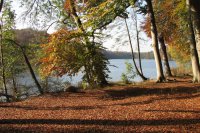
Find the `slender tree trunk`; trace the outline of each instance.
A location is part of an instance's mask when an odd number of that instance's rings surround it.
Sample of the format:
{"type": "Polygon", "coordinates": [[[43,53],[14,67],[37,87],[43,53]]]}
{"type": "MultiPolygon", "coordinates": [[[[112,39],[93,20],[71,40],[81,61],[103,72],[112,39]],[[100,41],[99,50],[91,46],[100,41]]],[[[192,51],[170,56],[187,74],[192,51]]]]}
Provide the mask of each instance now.
{"type": "Polygon", "coordinates": [[[3,86],[5,93],[6,97],[6,101],[9,102],[10,102],[8,95],[8,91],[6,83],[5,71],[4,62],[4,58],[3,60],[4,57],[2,44],[2,40],[0,46],[1,62],[1,67],[2,71],[1,75],[2,73],[3,86]]]}
{"type": "Polygon", "coordinates": [[[194,32],[195,34],[194,30],[192,20],[190,0],[186,0],[186,2],[188,13],[188,21],[190,33],[190,44],[191,60],[192,64],[193,76],[193,82],[200,82],[200,72],[199,61],[196,45],[195,35],[194,32]]]}
{"type": "Polygon", "coordinates": [[[166,47],[163,35],[161,35],[163,34],[159,35],[159,39],[158,39],[160,44],[163,55],[164,66],[165,70],[166,76],[172,76],[172,75],[169,63],[167,53],[166,47]]]}
{"type": "MultiPolygon", "coordinates": [[[[1,63],[1,68],[2,70],[1,75],[2,73],[3,86],[5,93],[6,97],[6,101],[9,102],[10,102],[9,96],[8,95],[8,91],[6,83],[5,71],[4,60],[3,45],[3,33],[2,29],[3,25],[2,19],[1,18],[0,32],[1,32],[0,35],[0,49],[1,63]]],[[[0,7],[1,10],[3,8],[1,7],[0,7]]]]}
{"type": "Polygon", "coordinates": [[[162,64],[161,59],[160,52],[159,54],[158,41],[158,36],[156,24],[155,19],[154,13],[153,9],[152,2],[151,0],[146,0],[148,8],[148,13],[150,17],[151,25],[151,31],[152,43],[154,52],[154,56],[156,65],[157,73],[157,82],[163,82],[165,79],[163,72],[162,64]]]}
{"type": "Polygon", "coordinates": [[[141,57],[140,46],[140,42],[139,35],[138,24],[137,15],[135,11],[134,10],[133,8],[134,15],[135,25],[136,33],[136,37],[138,52],[139,62],[139,66],[141,74],[143,74],[142,65],[141,57]]]}
{"type": "Polygon", "coordinates": [[[37,79],[32,67],[26,54],[24,50],[23,49],[22,47],[21,50],[24,57],[26,63],[29,69],[31,75],[40,93],[40,94],[44,94],[44,92],[38,80],[37,79]]]}
{"type": "Polygon", "coordinates": [[[148,79],[145,77],[144,76],[139,70],[136,64],[133,50],[132,43],[129,30],[128,25],[126,19],[127,18],[124,18],[125,22],[128,35],[129,39],[130,48],[131,48],[132,58],[137,74],[143,79],[141,80],[145,80],[144,81],[148,79]]]}

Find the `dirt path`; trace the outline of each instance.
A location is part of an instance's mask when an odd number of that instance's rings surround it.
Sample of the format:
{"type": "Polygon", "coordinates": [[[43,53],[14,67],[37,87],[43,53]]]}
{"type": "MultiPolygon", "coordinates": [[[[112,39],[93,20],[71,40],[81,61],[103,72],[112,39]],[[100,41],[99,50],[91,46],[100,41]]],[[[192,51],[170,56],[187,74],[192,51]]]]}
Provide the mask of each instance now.
{"type": "Polygon", "coordinates": [[[178,132],[200,132],[200,84],[194,84],[189,81],[191,80],[187,78],[185,79],[177,79],[177,82],[154,84],[156,83],[149,82],[142,85],[117,86],[113,87],[108,87],[102,90],[87,91],[86,93],[78,93],[74,94],[70,93],[66,93],[48,94],[44,96],[34,97],[20,102],[12,103],[0,103],[0,132],[54,132],[121,132],[178,132]]]}

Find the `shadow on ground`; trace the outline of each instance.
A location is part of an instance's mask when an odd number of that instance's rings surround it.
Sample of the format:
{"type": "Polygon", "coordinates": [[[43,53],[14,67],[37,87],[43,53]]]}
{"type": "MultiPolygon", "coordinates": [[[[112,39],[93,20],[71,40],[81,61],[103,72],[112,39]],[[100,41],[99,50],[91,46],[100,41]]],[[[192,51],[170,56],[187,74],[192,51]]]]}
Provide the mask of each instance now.
{"type": "Polygon", "coordinates": [[[107,97],[101,97],[104,99],[111,99],[116,100],[123,99],[131,97],[146,96],[154,95],[161,96],[165,95],[168,96],[179,95],[183,94],[182,95],[186,94],[185,96],[181,97],[175,97],[178,99],[185,98],[183,99],[198,97],[200,96],[200,85],[196,86],[185,87],[184,84],[183,86],[167,87],[167,86],[164,88],[150,88],[134,87],[130,87],[119,90],[105,90],[106,96],[107,97]]]}
{"type": "Polygon", "coordinates": [[[194,124],[198,124],[200,123],[200,119],[165,119],[157,120],[159,119],[145,120],[141,119],[131,120],[106,120],[102,119],[94,120],[76,119],[62,119],[64,120],[58,119],[1,119],[0,122],[0,124],[49,124],[68,125],[93,125],[112,126],[150,126],[154,126],[169,125],[167,126],[174,125],[183,125],[194,124]]]}

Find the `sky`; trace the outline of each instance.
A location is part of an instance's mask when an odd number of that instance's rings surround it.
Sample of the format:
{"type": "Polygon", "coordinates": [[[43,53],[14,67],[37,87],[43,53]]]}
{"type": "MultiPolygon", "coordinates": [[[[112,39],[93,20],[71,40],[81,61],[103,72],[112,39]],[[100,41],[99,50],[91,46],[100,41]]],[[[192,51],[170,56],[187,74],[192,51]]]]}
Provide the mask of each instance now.
{"type": "MultiPolygon", "coordinates": [[[[111,51],[124,51],[131,52],[129,43],[128,36],[126,29],[126,25],[125,24],[124,19],[119,18],[115,18],[117,19],[111,23],[111,24],[107,26],[106,30],[103,30],[103,34],[104,36],[105,37],[101,38],[101,43],[102,41],[104,47],[111,51]]],[[[24,13],[25,9],[21,7],[20,8],[20,3],[16,1],[15,0],[12,4],[12,8],[15,10],[16,16],[16,28],[18,29],[22,29],[32,27],[32,25],[26,21],[26,23],[22,18],[22,14],[24,13]]],[[[141,32],[140,34],[140,38],[142,38],[142,40],[140,40],[141,51],[144,52],[152,51],[151,42],[144,32],[141,32]]],[[[133,23],[133,21],[130,16],[130,18],[127,20],[131,36],[133,47],[135,52],[137,51],[136,40],[136,36],[135,27],[133,23]]],[[[140,22],[139,21],[138,28],[144,19],[145,18],[141,15],[139,15],[138,18],[140,22]]],[[[48,33],[52,33],[55,31],[54,27],[51,27],[48,31],[48,33]]],[[[126,10],[130,13],[131,16],[132,12],[131,9],[126,10]]]]}

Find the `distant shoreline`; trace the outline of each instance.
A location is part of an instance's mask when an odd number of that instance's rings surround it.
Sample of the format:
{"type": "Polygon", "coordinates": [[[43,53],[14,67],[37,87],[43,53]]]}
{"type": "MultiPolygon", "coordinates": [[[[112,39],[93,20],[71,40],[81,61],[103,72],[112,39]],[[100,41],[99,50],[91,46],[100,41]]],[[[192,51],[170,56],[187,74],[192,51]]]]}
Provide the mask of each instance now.
{"type": "MultiPolygon", "coordinates": [[[[108,59],[132,59],[132,55],[131,52],[117,51],[108,51],[104,50],[103,53],[108,59]]],[[[141,52],[141,59],[154,59],[154,56],[153,51],[149,51],[151,52],[141,52]]],[[[138,57],[138,53],[134,53],[135,57],[135,59],[136,59],[140,58],[138,57]]],[[[169,55],[169,60],[173,60],[172,59],[169,55]]],[[[162,54],[161,55],[162,57],[162,54]]]]}

